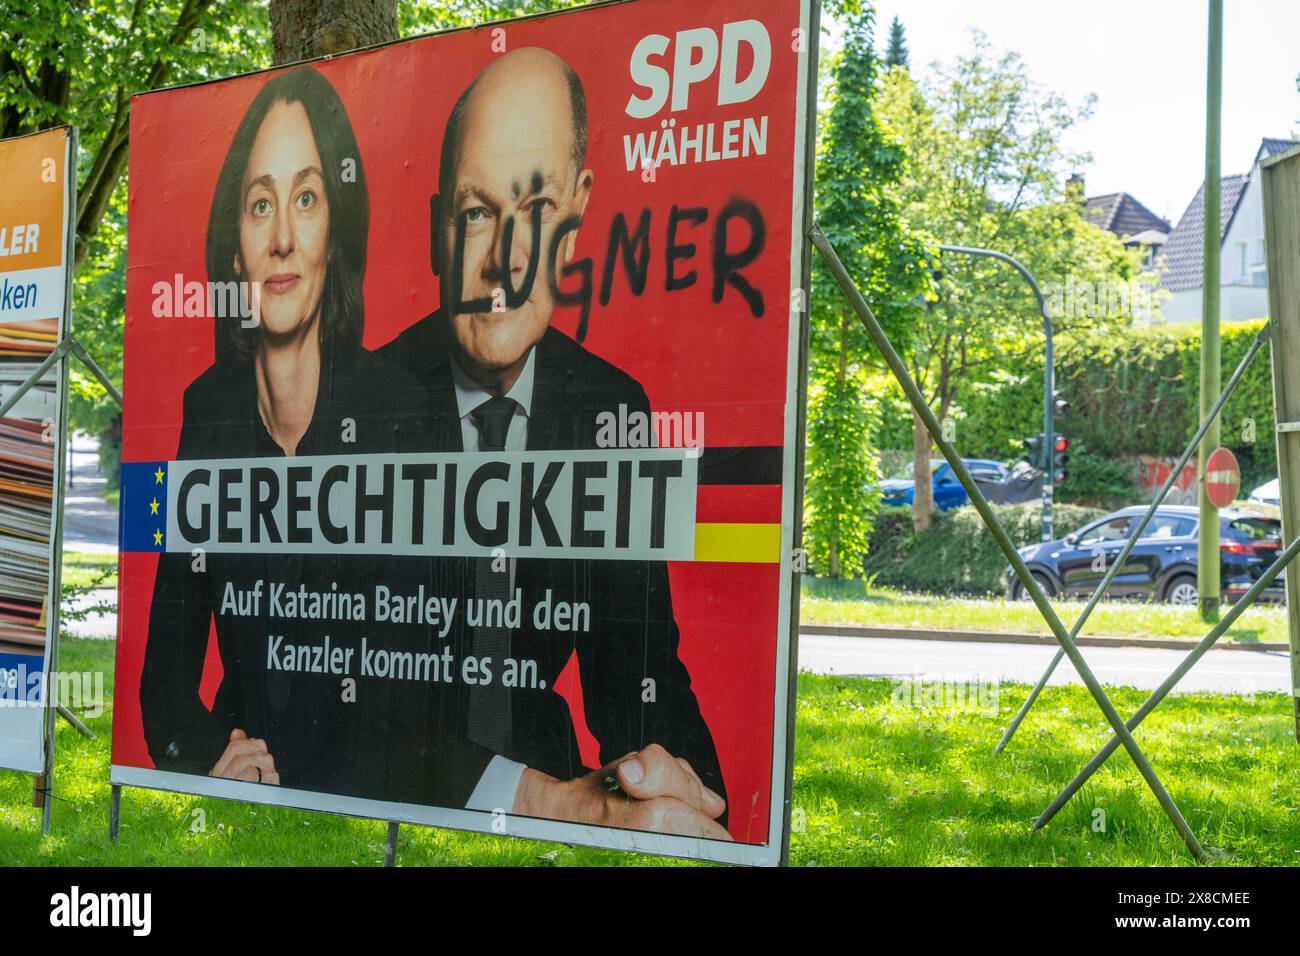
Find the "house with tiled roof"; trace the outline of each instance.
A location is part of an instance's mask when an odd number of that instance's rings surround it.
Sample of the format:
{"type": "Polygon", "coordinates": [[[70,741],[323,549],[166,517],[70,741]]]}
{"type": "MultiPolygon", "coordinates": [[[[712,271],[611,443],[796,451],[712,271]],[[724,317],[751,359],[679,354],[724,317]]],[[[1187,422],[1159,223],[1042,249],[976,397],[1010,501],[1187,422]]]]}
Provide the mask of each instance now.
{"type": "Polygon", "coordinates": [[[1089,197],[1085,200],[1084,216],[1087,220],[1119,237],[1126,245],[1146,247],[1152,254],[1158,254],[1171,230],[1170,223],[1153,212],[1126,191],[1101,196],[1089,197]]]}
{"type": "Polygon", "coordinates": [[[1157,215],[1129,193],[1121,192],[1085,198],[1085,183],[1082,175],[1076,172],[1067,182],[1067,192],[1083,205],[1083,218],[1103,230],[1114,233],[1128,248],[1141,248],[1145,255],[1145,267],[1153,268],[1171,229],[1169,222],[1157,215]]]}
{"type": "MultiPolygon", "coordinates": [[[[1263,139],[1249,173],[1226,176],[1221,180],[1219,220],[1221,241],[1220,262],[1220,322],[1226,322],[1265,317],[1268,313],[1263,207],[1259,165],[1263,159],[1300,146],[1293,140],[1263,139]]],[[[1159,307],[1167,322],[1201,322],[1203,298],[1204,183],[1163,246],[1161,286],[1171,294],[1159,307]]]]}

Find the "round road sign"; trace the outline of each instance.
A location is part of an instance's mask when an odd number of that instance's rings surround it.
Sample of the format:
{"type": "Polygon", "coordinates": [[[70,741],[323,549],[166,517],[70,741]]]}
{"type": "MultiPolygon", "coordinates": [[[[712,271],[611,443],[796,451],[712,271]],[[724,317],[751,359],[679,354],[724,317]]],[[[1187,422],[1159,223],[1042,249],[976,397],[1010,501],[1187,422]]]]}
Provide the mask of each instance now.
{"type": "Polygon", "coordinates": [[[1241,479],[1240,468],[1235,456],[1229,449],[1220,447],[1211,454],[1207,462],[1205,479],[1207,495],[1212,503],[1218,508],[1227,508],[1236,498],[1240,489],[1241,479]]]}

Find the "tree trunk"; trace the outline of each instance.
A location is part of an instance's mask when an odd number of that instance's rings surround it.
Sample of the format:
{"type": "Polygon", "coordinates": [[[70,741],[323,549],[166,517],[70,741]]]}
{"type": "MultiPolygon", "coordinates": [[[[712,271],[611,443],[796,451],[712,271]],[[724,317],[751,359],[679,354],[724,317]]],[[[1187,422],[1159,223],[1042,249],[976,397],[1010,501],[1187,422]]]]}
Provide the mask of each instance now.
{"type": "Polygon", "coordinates": [[[930,529],[934,507],[933,499],[932,476],[930,467],[932,439],[921,417],[913,410],[913,458],[914,498],[912,516],[914,529],[917,533],[930,529]]]}
{"type": "Polygon", "coordinates": [[[273,48],[273,65],[277,66],[399,39],[396,0],[271,0],[270,8],[273,48]]]}

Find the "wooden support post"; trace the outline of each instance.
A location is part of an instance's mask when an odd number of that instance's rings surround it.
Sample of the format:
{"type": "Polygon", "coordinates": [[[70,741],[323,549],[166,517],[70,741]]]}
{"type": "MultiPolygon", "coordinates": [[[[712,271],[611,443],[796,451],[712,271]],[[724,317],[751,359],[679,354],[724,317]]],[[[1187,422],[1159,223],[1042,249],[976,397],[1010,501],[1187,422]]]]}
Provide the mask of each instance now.
{"type": "MultiPolygon", "coordinates": [[[[1296,269],[1300,259],[1300,148],[1270,158],[1261,164],[1265,224],[1275,419],[1284,543],[1288,545],[1300,535],[1300,269],[1296,269]]],[[[1293,564],[1286,571],[1288,622],[1296,741],[1300,744],[1300,566],[1293,564]]]]}

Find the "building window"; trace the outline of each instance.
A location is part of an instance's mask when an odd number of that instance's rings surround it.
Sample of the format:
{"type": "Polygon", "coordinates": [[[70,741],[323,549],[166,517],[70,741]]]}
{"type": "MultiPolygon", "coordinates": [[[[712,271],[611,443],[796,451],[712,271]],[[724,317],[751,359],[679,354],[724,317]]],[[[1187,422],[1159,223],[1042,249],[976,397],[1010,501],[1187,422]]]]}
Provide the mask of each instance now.
{"type": "Polygon", "coordinates": [[[1256,243],[1257,257],[1251,268],[1251,285],[1264,288],[1267,284],[1266,246],[1264,238],[1259,238],[1256,243]]]}

